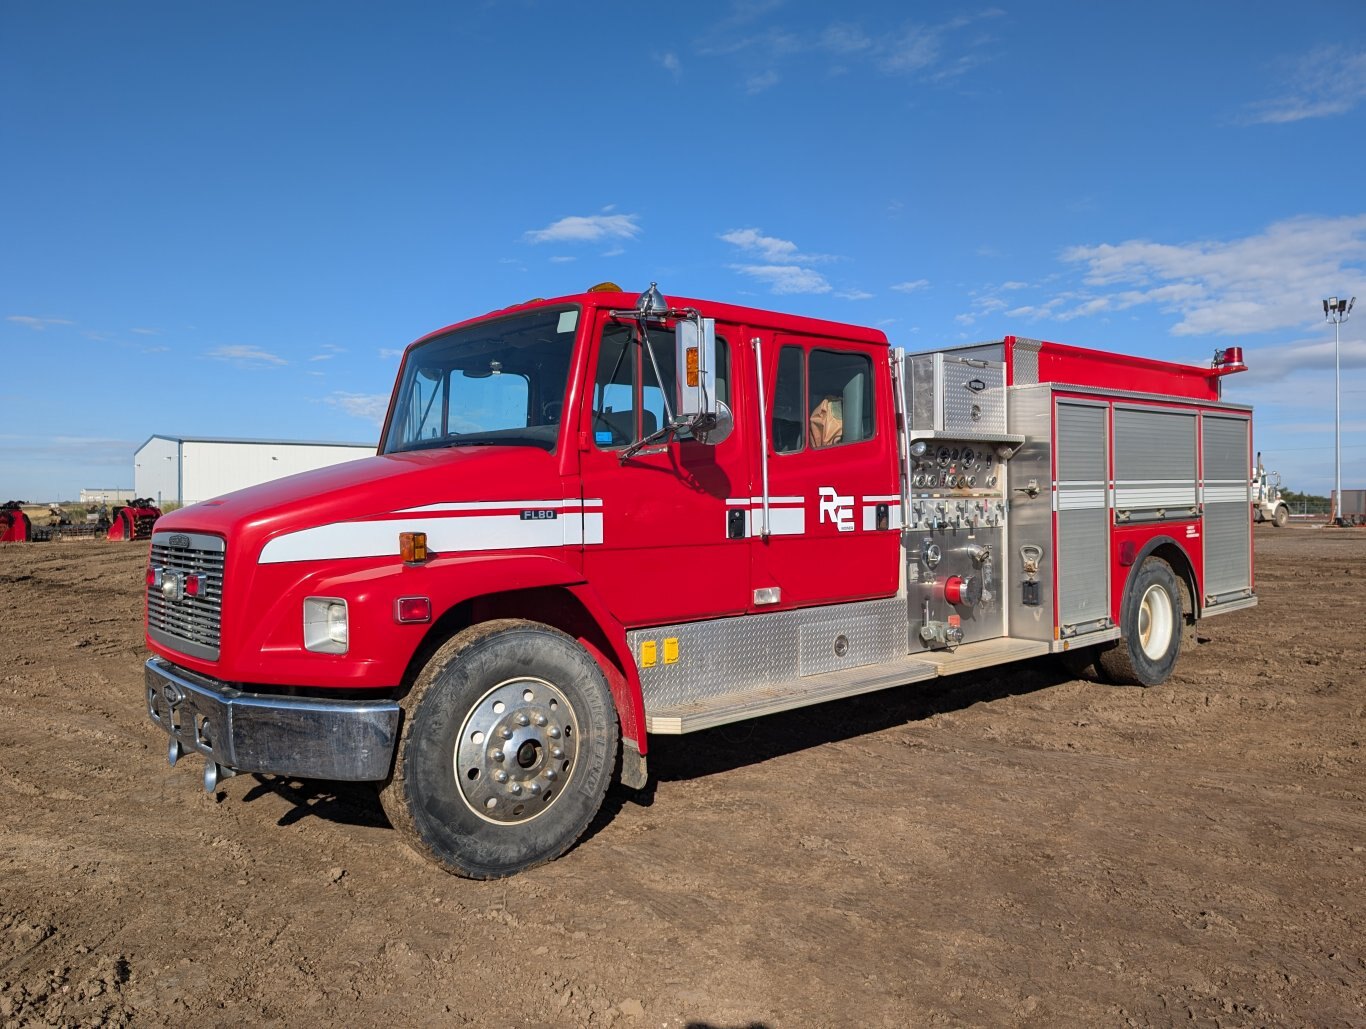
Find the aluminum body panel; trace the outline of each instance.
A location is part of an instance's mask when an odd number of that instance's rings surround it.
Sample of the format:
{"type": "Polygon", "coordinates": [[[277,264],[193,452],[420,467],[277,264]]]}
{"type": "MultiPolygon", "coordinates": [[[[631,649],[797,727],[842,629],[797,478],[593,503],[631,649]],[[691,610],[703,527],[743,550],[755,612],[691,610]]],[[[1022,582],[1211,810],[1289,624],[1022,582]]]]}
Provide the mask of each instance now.
{"type": "Polygon", "coordinates": [[[711,698],[762,690],[809,675],[884,663],[906,654],[907,623],[904,599],[895,596],[881,600],[807,608],[686,623],[629,631],[626,636],[638,669],[647,715],[656,709],[681,707],[711,698]],[[648,653],[653,645],[653,665],[648,653]]]}
{"type": "Polygon", "coordinates": [[[1251,523],[1250,519],[1251,489],[1248,472],[1250,445],[1250,420],[1244,417],[1207,414],[1202,417],[1204,530],[1204,589],[1207,596],[1222,596],[1251,589],[1251,523]]]}
{"type": "Polygon", "coordinates": [[[1093,402],[1059,400],[1056,405],[1057,533],[1057,572],[1058,624],[1063,627],[1097,621],[1109,617],[1110,520],[1108,480],[1108,407],[1093,402]]]}
{"type": "Polygon", "coordinates": [[[186,750],[201,752],[208,760],[238,772],[254,772],[343,781],[382,780],[388,775],[396,742],[400,707],[393,701],[334,701],[244,693],[153,657],[145,663],[146,700],[150,719],[186,750]]]}
{"type": "Polygon", "coordinates": [[[1052,516],[1051,490],[1052,474],[1052,390],[1048,384],[1011,387],[1009,397],[1009,432],[1025,436],[1027,441],[1007,464],[1009,548],[1007,570],[1008,594],[1007,615],[1011,638],[1049,642],[1054,639],[1052,516]],[[1027,574],[1022,548],[1037,547],[1041,555],[1037,572],[1027,574]],[[1024,584],[1027,580],[1036,583],[1038,604],[1028,604],[1024,584]],[[1030,496],[1031,487],[1037,495],[1030,496]]]}
{"type": "Polygon", "coordinates": [[[1036,340],[1017,338],[1012,349],[1012,374],[1011,385],[1034,385],[1038,384],[1040,341],[1036,340]]]}

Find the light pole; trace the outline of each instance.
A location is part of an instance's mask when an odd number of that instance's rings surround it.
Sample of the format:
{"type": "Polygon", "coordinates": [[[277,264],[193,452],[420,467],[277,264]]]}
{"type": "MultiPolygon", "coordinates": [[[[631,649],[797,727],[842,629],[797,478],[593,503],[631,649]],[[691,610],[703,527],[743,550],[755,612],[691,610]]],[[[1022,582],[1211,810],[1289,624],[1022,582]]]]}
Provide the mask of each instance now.
{"type": "Polygon", "coordinates": [[[1355,301],[1355,297],[1348,299],[1333,297],[1323,300],[1324,316],[1335,325],[1335,487],[1332,517],[1334,524],[1342,524],[1341,502],[1342,498],[1341,467],[1341,414],[1340,363],[1340,326],[1349,316],[1355,301]]]}

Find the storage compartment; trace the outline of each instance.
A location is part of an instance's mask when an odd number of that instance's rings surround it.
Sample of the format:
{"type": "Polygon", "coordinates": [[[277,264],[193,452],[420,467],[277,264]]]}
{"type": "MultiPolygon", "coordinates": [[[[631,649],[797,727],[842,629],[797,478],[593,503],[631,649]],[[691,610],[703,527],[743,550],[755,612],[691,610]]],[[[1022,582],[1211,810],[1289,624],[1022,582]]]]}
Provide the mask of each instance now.
{"type": "Polygon", "coordinates": [[[912,431],[972,436],[1006,433],[1005,365],[1001,362],[937,352],[907,356],[907,408],[910,414],[912,431]]]}

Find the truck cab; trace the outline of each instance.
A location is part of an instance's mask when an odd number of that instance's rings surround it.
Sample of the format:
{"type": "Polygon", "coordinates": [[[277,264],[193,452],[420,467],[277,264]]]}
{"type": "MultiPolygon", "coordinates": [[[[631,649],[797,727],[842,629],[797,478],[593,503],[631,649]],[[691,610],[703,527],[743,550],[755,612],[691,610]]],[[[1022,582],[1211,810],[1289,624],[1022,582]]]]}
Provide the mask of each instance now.
{"type": "Polygon", "coordinates": [[[405,351],[376,456],[256,486],[174,512],[156,522],[147,574],[147,713],[165,731],[172,765],[190,750],[205,756],[205,789],[241,772],[377,782],[392,824],[423,854],[455,873],[491,879],[559,856],[588,826],[614,774],[630,787],[646,785],[649,733],[677,733],[1001,662],[1065,651],[1092,656],[1118,678],[1150,685],[1170,674],[1184,621],[1253,603],[1246,473],[1239,496],[1211,472],[1232,462],[1246,469],[1249,414],[1218,401],[1219,368],[1105,362],[1107,355],[1012,337],[969,348],[906,356],[880,330],[661,294],[655,285],[637,297],[606,284],[582,294],[516,305],[430,333],[405,351]],[[1219,505],[1242,502],[1242,529],[1205,540],[1219,505]],[[1116,460],[1163,484],[1189,478],[1189,488],[1130,486],[1116,460]],[[1206,585],[1209,542],[1236,559],[1206,585]],[[1157,391],[1119,398],[1105,377],[1157,391]],[[1170,460],[1143,458],[1148,447],[1163,447],[1170,460]]]}

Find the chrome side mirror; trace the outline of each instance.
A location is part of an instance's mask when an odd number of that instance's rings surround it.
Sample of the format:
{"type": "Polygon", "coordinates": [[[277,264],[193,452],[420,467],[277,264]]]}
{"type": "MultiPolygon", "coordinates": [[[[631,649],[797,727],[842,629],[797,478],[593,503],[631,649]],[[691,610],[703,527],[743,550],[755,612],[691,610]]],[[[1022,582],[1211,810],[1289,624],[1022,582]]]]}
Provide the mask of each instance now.
{"type": "Polygon", "coordinates": [[[697,415],[715,415],[717,404],[715,378],[716,348],[714,319],[695,317],[678,320],[675,328],[677,391],[677,414],[681,420],[693,420],[697,415]]]}

